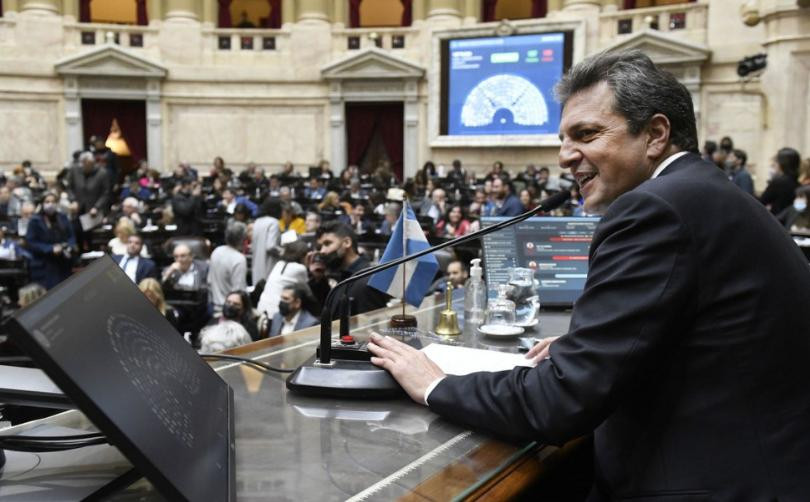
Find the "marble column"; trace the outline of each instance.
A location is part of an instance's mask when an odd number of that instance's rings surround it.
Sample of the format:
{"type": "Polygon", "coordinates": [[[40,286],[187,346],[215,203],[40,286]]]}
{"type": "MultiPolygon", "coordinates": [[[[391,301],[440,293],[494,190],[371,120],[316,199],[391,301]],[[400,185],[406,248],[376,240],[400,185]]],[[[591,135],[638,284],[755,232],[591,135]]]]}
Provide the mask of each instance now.
{"type": "Polygon", "coordinates": [[[17,0],[0,0],[1,1],[3,2],[3,9],[4,13],[9,12],[18,12],[19,8],[17,0]]]}
{"type": "Polygon", "coordinates": [[[296,19],[296,4],[295,0],[282,0],[282,26],[289,23],[294,23],[296,19]]]}
{"type": "Polygon", "coordinates": [[[154,21],[163,19],[162,0],[147,0],[147,11],[148,19],[150,24],[154,21]]]}
{"type": "Polygon", "coordinates": [[[464,0],[464,20],[466,24],[470,24],[475,23],[481,18],[482,8],[482,0],[464,0]]]}
{"type": "Polygon", "coordinates": [[[419,141],[419,113],[418,82],[414,80],[405,81],[404,120],[403,153],[403,178],[414,177],[419,169],[418,163],[419,141]]]}
{"type": "Polygon", "coordinates": [[[461,16],[459,8],[459,0],[428,0],[428,11],[427,18],[430,20],[459,20],[461,16]]]}
{"type": "Polygon", "coordinates": [[[60,0],[19,0],[19,8],[21,13],[50,14],[60,14],[60,0]]]}
{"type": "Polygon", "coordinates": [[[563,0],[563,9],[568,10],[586,8],[601,8],[602,0],[563,0]]]}
{"type": "Polygon", "coordinates": [[[72,158],[73,151],[84,150],[83,131],[81,101],[78,91],[78,79],[74,76],[65,77],[64,86],[65,99],[64,104],[66,135],[66,158],[72,158]]]}
{"type": "Polygon", "coordinates": [[[79,0],[62,0],[62,13],[63,15],[72,17],[75,21],[79,19],[79,0]]]}
{"type": "Polygon", "coordinates": [[[345,124],[345,103],[342,94],[342,84],[338,81],[334,81],[330,83],[329,101],[329,118],[330,132],[331,154],[330,162],[334,172],[339,172],[346,167],[347,153],[347,142],[345,124]]]}
{"type": "Polygon", "coordinates": [[[161,96],[161,85],[159,80],[155,79],[147,81],[146,115],[147,131],[147,159],[151,167],[161,171],[166,171],[168,167],[163,165],[162,146],[162,119],[161,96]]]}
{"type": "Polygon", "coordinates": [[[299,0],[297,18],[298,22],[329,22],[329,8],[327,4],[327,0],[299,0]]]}
{"type": "Polygon", "coordinates": [[[332,5],[331,19],[333,23],[338,24],[346,25],[347,19],[348,1],[333,1],[331,5],[332,5]]]}
{"type": "Polygon", "coordinates": [[[196,21],[198,20],[197,7],[198,2],[194,0],[166,0],[165,5],[165,20],[191,20],[196,21]]]}

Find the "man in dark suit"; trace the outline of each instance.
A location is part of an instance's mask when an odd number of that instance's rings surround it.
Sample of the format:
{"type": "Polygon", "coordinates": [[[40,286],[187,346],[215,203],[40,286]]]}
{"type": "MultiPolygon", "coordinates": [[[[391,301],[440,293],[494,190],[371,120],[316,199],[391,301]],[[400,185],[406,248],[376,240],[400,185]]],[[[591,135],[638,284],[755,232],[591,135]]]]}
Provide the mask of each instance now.
{"type": "Polygon", "coordinates": [[[195,259],[189,246],[181,243],[176,245],[172,251],[174,262],[162,272],[162,285],[168,301],[177,311],[179,315],[178,329],[181,333],[188,332],[195,334],[207,323],[211,316],[207,298],[207,288],[208,264],[202,260],[195,259]],[[198,301],[173,301],[172,297],[176,298],[175,291],[192,291],[197,292],[198,301]]]}
{"type": "Polygon", "coordinates": [[[589,274],[582,297],[575,305],[568,334],[530,351],[538,366],[501,372],[446,376],[422,353],[389,338],[372,337],[372,361],[389,370],[411,397],[450,419],[513,438],[558,444],[594,432],[594,482],[590,500],[805,500],[810,492],[806,467],[810,462],[810,398],[803,384],[810,379],[810,319],[805,312],[810,300],[810,268],[799,250],[763,206],[732,184],[721,170],[702,160],[697,153],[697,134],[689,91],[670,75],[657,69],[640,51],[596,55],[576,65],[557,87],[562,104],[560,164],[569,169],[580,184],[587,212],[603,214],[591,244],[589,274]]]}
{"type": "Polygon", "coordinates": [[[127,240],[127,255],[113,255],[112,258],[119,265],[135,284],[139,284],[144,279],[148,277],[156,279],[158,278],[157,268],[155,263],[150,259],[141,256],[141,252],[143,247],[143,241],[141,236],[137,234],[133,234],[127,240]]]}
{"type": "Polygon", "coordinates": [[[307,289],[303,285],[295,284],[283,289],[280,296],[279,311],[273,316],[269,332],[270,337],[285,334],[319,324],[321,321],[304,308],[304,301],[308,295],[307,289]]]}

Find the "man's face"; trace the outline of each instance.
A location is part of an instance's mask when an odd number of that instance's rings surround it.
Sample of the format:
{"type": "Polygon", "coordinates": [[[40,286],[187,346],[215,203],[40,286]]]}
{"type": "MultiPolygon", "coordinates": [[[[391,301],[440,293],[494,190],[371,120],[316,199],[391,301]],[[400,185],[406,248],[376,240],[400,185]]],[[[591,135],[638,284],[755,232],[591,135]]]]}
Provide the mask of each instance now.
{"type": "Polygon", "coordinates": [[[354,214],[357,219],[361,219],[364,217],[365,213],[365,208],[363,205],[359,204],[354,207],[354,214]]]}
{"type": "Polygon", "coordinates": [[[741,163],[739,158],[738,158],[733,152],[729,154],[727,158],[727,162],[731,165],[735,167],[739,167],[741,163]]]}
{"type": "Polygon", "coordinates": [[[445,200],[445,194],[443,190],[441,189],[437,189],[433,191],[433,202],[440,204],[444,202],[445,200]]]}
{"type": "Polygon", "coordinates": [[[284,289],[281,293],[280,298],[281,301],[287,303],[290,307],[290,314],[293,315],[298,312],[301,307],[301,300],[295,297],[292,291],[288,289],[284,289]]]}
{"type": "Polygon", "coordinates": [[[628,130],[626,119],[613,110],[614,100],[613,93],[605,81],[570,96],[563,111],[560,127],[560,138],[562,142],[559,154],[560,167],[569,169],[579,185],[585,201],[585,210],[590,213],[603,213],[616,198],[650,178],[654,168],[653,159],[648,156],[648,135],[644,130],[634,137],[628,130]]]}
{"type": "Polygon", "coordinates": [[[140,254],[143,244],[141,238],[133,235],[128,238],[127,243],[127,252],[129,256],[137,256],[140,254]]]}
{"type": "Polygon", "coordinates": [[[234,198],[233,194],[230,190],[227,190],[223,191],[222,196],[224,202],[229,204],[234,198]]]}
{"type": "Polygon", "coordinates": [[[499,198],[503,198],[505,194],[504,191],[504,186],[503,181],[499,178],[495,178],[492,183],[492,192],[495,196],[499,198]]]}
{"type": "Polygon", "coordinates": [[[319,253],[325,257],[327,266],[334,269],[340,267],[347,250],[351,245],[351,239],[347,238],[342,238],[333,233],[325,233],[317,240],[319,253]]]}
{"type": "Polygon", "coordinates": [[[317,215],[309,213],[311,214],[307,214],[305,221],[307,232],[313,232],[317,230],[319,226],[319,220],[317,215]]]}
{"type": "Polygon", "coordinates": [[[192,263],[193,259],[190,249],[184,246],[178,246],[174,251],[173,256],[175,260],[179,265],[181,270],[185,272],[189,269],[192,263]]]}
{"type": "Polygon", "coordinates": [[[447,272],[448,279],[452,282],[454,286],[462,286],[467,279],[467,275],[464,269],[460,263],[456,262],[453,262],[448,265],[447,272]]]}

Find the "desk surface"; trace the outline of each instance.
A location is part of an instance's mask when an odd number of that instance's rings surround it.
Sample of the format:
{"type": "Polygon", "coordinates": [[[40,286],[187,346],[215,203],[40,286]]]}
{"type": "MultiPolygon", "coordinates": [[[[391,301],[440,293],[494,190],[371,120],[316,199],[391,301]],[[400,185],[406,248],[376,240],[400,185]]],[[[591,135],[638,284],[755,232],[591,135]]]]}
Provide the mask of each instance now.
{"type": "MultiPolygon", "coordinates": [[[[235,395],[237,495],[239,500],[390,500],[394,499],[445,500],[464,495],[497,478],[528,456],[537,456],[537,445],[513,446],[454,425],[406,398],[381,401],[353,401],[303,397],[289,393],[284,384],[287,375],[262,373],[241,363],[215,363],[216,369],[232,387],[235,395]]],[[[0,497],[4,500],[72,500],[92,491],[128,469],[130,464],[112,446],[96,446],[70,452],[39,454],[9,452],[7,465],[0,479],[0,497]]],[[[317,345],[319,328],[315,327],[285,336],[260,341],[234,349],[230,352],[257,358],[278,367],[295,368],[312,355],[317,345]]],[[[53,426],[91,431],[93,425],[78,411],[71,411],[9,429],[5,433],[53,426]]],[[[363,341],[371,330],[385,329],[389,316],[401,310],[395,307],[353,317],[352,333],[363,341]]],[[[543,313],[533,336],[546,337],[567,332],[569,313],[543,313]]],[[[466,327],[460,338],[465,345],[514,352],[516,341],[491,340],[466,327]]],[[[145,479],[116,494],[120,499],[161,500],[145,479]]],[[[428,330],[434,325],[441,306],[427,298],[419,310],[413,309],[421,329],[428,330]]],[[[458,302],[453,306],[460,311],[464,306],[458,302]]]]}

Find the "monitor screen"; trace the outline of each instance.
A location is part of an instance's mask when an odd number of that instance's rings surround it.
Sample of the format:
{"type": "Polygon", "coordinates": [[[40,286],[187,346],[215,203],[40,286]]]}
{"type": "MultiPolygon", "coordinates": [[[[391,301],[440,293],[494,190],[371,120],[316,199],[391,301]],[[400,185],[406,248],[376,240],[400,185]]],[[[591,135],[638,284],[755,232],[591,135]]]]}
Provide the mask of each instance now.
{"type": "MultiPolygon", "coordinates": [[[[508,268],[519,267],[533,269],[538,282],[541,307],[571,307],[583,291],[588,271],[589,248],[599,217],[533,217],[515,225],[485,236],[483,242],[484,263],[487,285],[492,296],[495,284],[507,284],[509,279],[508,268]]],[[[481,220],[483,228],[508,219],[500,217],[485,217],[481,220]]]]}
{"type": "Polygon", "coordinates": [[[554,99],[553,88],[570,64],[570,33],[556,32],[495,37],[456,39],[445,41],[443,62],[444,86],[442,115],[442,134],[454,136],[481,135],[558,135],[561,111],[559,103],[554,99]]]}
{"type": "Polygon", "coordinates": [[[8,322],[12,336],[63,392],[168,500],[233,500],[235,492],[233,446],[233,394],[229,387],[200,357],[109,256],[105,256],[70,278],[28,307],[17,312],[8,322]]]}

